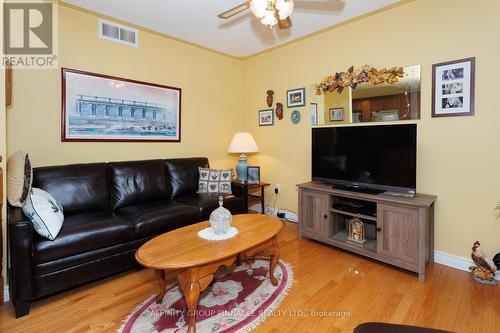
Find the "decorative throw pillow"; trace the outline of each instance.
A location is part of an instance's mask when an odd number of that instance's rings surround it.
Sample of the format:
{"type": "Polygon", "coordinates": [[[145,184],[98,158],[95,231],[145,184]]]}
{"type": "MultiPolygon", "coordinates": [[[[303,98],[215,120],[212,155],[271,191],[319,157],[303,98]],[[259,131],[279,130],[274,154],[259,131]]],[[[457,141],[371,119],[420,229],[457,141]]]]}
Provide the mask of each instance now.
{"type": "Polygon", "coordinates": [[[33,188],[27,199],[23,204],[22,209],[27,218],[31,221],[36,232],[42,236],[50,240],[54,240],[58,234],[62,226],[64,220],[63,209],[61,205],[46,191],[37,188],[33,188]]]}
{"type": "Polygon", "coordinates": [[[22,205],[28,196],[30,192],[32,184],[32,176],[33,172],[29,158],[28,153],[19,151],[10,156],[7,163],[7,199],[10,205],[17,207],[22,207],[22,205]]]}
{"type": "Polygon", "coordinates": [[[232,169],[221,169],[223,170],[203,168],[199,167],[199,184],[198,193],[231,194],[231,187],[232,169]]]}

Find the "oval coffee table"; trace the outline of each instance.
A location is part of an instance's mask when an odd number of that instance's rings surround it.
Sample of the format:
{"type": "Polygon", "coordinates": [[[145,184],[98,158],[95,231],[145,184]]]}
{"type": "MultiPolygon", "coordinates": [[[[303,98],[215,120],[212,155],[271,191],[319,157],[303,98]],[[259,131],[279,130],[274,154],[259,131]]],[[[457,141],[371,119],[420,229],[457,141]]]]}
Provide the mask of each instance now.
{"type": "Polygon", "coordinates": [[[221,241],[208,241],[198,237],[197,232],[209,226],[208,221],[188,226],[165,233],[143,244],[137,251],[135,255],[136,260],[145,267],[154,269],[160,286],[160,292],[156,297],[156,302],[161,303],[166,292],[165,270],[180,270],[177,278],[179,287],[183,294],[188,308],[188,332],[195,333],[196,311],[200,293],[208,287],[213,278],[215,272],[222,266],[229,266],[236,262],[239,264],[242,258],[250,258],[257,254],[263,254],[270,257],[270,280],[275,287],[278,282],[273,273],[279,258],[279,249],[277,239],[277,235],[283,226],[282,221],[275,217],[258,214],[233,215],[232,226],[237,228],[239,232],[236,236],[230,239],[221,241]]]}

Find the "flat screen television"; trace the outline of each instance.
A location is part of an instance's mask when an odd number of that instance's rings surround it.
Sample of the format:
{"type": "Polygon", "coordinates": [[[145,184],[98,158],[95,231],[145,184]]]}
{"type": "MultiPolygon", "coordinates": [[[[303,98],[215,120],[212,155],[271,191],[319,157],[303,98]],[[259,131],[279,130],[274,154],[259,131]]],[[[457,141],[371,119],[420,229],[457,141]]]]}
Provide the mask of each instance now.
{"type": "Polygon", "coordinates": [[[312,128],[312,180],[324,181],[328,183],[360,189],[369,189],[377,191],[387,191],[414,194],[416,190],[416,147],[417,133],[416,124],[333,127],[312,128]]]}

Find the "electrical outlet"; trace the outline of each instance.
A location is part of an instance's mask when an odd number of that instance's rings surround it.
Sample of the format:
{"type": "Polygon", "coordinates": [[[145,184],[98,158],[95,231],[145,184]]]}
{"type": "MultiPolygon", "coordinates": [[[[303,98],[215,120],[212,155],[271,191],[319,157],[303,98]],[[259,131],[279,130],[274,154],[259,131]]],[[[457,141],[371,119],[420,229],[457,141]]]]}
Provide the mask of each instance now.
{"type": "Polygon", "coordinates": [[[274,190],[276,194],[280,193],[280,184],[275,184],[275,186],[274,190]]]}

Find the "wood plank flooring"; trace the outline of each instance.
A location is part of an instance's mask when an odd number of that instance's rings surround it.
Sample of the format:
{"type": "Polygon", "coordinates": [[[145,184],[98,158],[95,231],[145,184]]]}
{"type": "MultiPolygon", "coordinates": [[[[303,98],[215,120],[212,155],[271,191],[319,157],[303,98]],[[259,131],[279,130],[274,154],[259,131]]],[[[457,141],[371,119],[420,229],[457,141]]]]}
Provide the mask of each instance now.
{"type": "MultiPolygon", "coordinates": [[[[445,329],[460,332],[500,332],[500,287],[483,286],[473,281],[468,273],[437,264],[430,266],[427,271],[427,283],[418,283],[418,275],[373,261],[309,240],[298,241],[297,236],[297,225],[288,223],[279,236],[282,258],[293,265],[295,282],[288,294],[279,307],[277,312],[258,327],[254,332],[299,332],[303,333],[334,332],[351,332],[359,323],[373,321],[400,323],[445,329]],[[331,311],[326,314],[319,311],[331,311]]],[[[121,274],[32,304],[30,315],[15,320],[11,304],[0,305],[0,332],[44,332],[114,332],[133,308],[149,296],[158,292],[153,271],[143,269],[121,274]]],[[[174,280],[173,274],[168,278],[174,280]]]]}

